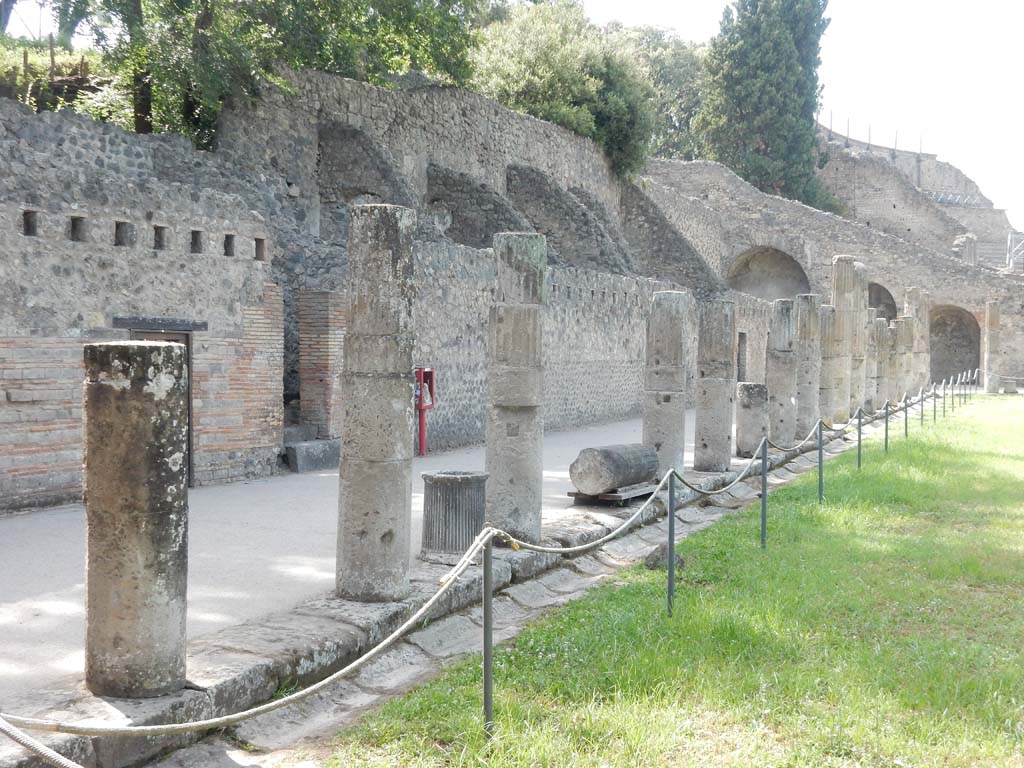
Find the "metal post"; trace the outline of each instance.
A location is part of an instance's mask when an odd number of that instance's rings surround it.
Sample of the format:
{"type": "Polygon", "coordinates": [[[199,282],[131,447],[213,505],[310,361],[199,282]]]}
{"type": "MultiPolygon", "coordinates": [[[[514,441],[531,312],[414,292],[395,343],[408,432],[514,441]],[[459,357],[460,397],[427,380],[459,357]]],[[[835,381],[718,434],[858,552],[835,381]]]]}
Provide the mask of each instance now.
{"type": "Polygon", "coordinates": [[[818,492],[819,504],[823,502],[823,422],[819,418],[818,425],[818,439],[817,443],[818,455],[818,492]]]}
{"type": "Polygon", "coordinates": [[[767,439],[763,438],[761,444],[761,548],[766,549],[767,523],[767,483],[768,461],[768,450],[767,439]]]}
{"type": "Polygon", "coordinates": [[[936,388],[934,382],[933,385],[931,395],[933,406],[933,425],[937,419],[937,401],[936,388]]]}
{"type": "Polygon", "coordinates": [[[489,539],[484,548],[483,587],[483,619],[484,625],[483,648],[483,690],[484,712],[484,731],[489,739],[494,733],[493,684],[493,566],[493,542],[489,539]]]}
{"type": "Polygon", "coordinates": [[[903,401],[904,423],[905,439],[909,437],[909,395],[905,393],[903,401]]]}
{"type": "Polygon", "coordinates": [[[888,400],[887,400],[884,407],[885,411],[884,426],[884,449],[886,453],[888,452],[889,442],[889,409],[890,405],[888,400]]]}
{"type": "Polygon", "coordinates": [[[942,383],[942,414],[945,419],[946,413],[946,402],[947,384],[945,378],[942,383]]]}
{"type": "Polygon", "coordinates": [[[920,423],[922,427],[924,426],[925,414],[925,402],[924,391],[922,388],[919,392],[919,401],[920,411],[919,415],[920,419],[920,423]]]}
{"type": "Polygon", "coordinates": [[[672,617],[675,582],[675,555],[674,551],[675,541],[675,491],[676,477],[674,467],[669,477],[668,498],[668,540],[667,589],[667,608],[668,616],[672,617]]]}
{"type": "Polygon", "coordinates": [[[857,412],[857,438],[858,442],[857,449],[857,467],[860,471],[862,464],[862,408],[858,407],[857,412]]]}

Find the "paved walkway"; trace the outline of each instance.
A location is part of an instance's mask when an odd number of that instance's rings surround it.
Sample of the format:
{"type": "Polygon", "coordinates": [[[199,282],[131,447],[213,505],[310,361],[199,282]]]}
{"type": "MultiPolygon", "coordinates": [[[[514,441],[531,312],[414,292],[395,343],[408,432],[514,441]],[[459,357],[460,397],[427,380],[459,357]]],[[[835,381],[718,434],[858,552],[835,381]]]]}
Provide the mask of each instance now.
{"type": "MultiPolygon", "coordinates": [[[[190,492],[189,595],[188,633],[191,638],[289,607],[333,588],[337,497],[337,472],[279,476],[253,482],[198,488],[190,492]]],[[[80,504],[0,518],[0,687],[0,705],[6,698],[65,682],[69,674],[82,673],[84,662],[84,511],[80,504]]],[[[570,507],[568,467],[581,448],[641,440],[639,419],[545,435],[544,517],[557,517],[570,507]]],[[[475,447],[419,458],[415,461],[413,546],[419,548],[422,510],[422,471],[445,469],[483,469],[484,448],[475,447]]],[[[693,416],[690,412],[687,422],[692,459],[693,416]]]]}

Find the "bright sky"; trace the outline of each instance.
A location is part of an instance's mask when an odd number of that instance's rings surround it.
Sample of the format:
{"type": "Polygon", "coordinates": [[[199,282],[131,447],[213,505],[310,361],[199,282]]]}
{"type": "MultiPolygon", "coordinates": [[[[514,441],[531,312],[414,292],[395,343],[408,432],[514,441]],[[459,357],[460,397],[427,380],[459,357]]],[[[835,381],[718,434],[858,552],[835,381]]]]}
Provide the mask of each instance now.
{"type": "MultiPolygon", "coordinates": [[[[845,133],[848,118],[852,137],[866,141],[870,127],[872,142],[891,146],[898,131],[900,147],[935,153],[973,178],[997,207],[1007,208],[1012,225],[1024,230],[1024,64],[1020,39],[1024,24],[1024,3],[1014,0],[830,0],[828,14],[832,21],[823,39],[820,79],[824,87],[821,120],[827,125],[831,113],[835,130],[845,133]]],[[[716,34],[726,0],[583,0],[592,21],[602,24],[616,20],[628,25],[649,24],[673,29],[684,38],[702,41],[716,34]]]]}
{"type": "MultiPolygon", "coordinates": [[[[997,207],[1007,208],[1013,225],[1024,230],[1024,97],[1021,90],[1024,68],[1019,39],[1024,26],[1024,3],[1014,0],[830,0],[828,14],[832,20],[824,37],[820,78],[824,87],[821,120],[827,124],[831,114],[835,130],[845,133],[848,119],[852,137],[878,143],[890,146],[899,132],[899,147],[935,153],[973,178],[997,207]]],[[[684,38],[703,41],[717,33],[725,0],[583,0],[592,20],[601,24],[616,20],[628,25],[649,24],[673,29],[684,38]]],[[[52,26],[48,18],[41,19],[37,0],[19,1],[9,29],[12,34],[45,34],[52,26]]]]}

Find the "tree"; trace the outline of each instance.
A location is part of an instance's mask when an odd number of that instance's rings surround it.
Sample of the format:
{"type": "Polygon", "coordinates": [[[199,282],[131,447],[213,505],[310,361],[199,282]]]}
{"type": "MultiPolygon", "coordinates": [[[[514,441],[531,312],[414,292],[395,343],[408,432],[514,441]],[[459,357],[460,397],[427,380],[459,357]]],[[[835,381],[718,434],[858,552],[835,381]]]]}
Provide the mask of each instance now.
{"type": "Polygon", "coordinates": [[[720,34],[711,41],[705,63],[706,73],[702,104],[692,123],[699,135],[702,156],[724,163],[760,189],[831,209],[835,205],[815,177],[816,146],[814,118],[820,98],[817,70],[820,59],[820,38],[828,23],[824,16],[827,0],[738,0],[724,12],[720,34]]]}
{"type": "Polygon", "coordinates": [[[88,24],[111,66],[132,91],[136,130],[160,129],[186,132],[205,145],[211,140],[216,117],[225,98],[251,98],[269,84],[283,86],[277,74],[281,64],[297,69],[310,68],[382,83],[387,75],[417,68],[453,83],[463,83],[470,74],[468,54],[474,36],[470,25],[476,14],[477,0],[248,0],[244,3],[227,0],[98,0],[83,5],[83,0],[56,0],[55,10],[62,36],[69,38],[81,24],[88,24]]]}
{"type": "Polygon", "coordinates": [[[698,156],[699,144],[691,129],[691,122],[700,105],[700,84],[703,68],[703,49],[676,36],[665,30],[649,26],[629,27],[613,24],[607,30],[614,44],[642,62],[650,77],[654,90],[654,109],[656,116],[653,132],[651,150],[653,155],[664,158],[692,160],[698,156]]]}
{"type": "Polygon", "coordinates": [[[509,107],[555,123],[596,141],[604,150],[616,173],[628,174],[641,168],[648,154],[654,122],[654,91],[640,62],[615,45],[613,40],[588,22],[579,0],[550,0],[539,4],[515,6],[506,20],[493,23],[482,30],[479,45],[471,57],[476,70],[471,83],[474,88],[509,107]]]}

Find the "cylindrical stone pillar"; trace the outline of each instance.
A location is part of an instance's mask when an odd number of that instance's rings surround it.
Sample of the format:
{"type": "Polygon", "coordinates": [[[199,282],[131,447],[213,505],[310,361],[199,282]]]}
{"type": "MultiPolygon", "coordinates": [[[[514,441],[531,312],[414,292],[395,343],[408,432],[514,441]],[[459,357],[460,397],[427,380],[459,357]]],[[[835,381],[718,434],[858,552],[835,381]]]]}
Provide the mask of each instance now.
{"type": "Polygon", "coordinates": [[[776,444],[787,447],[793,444],[796,433],[796,398],[797,370],[795,348],[796,320],[793,301],[788,299],[773,301],[766,358],[766,378],[769,400],[769,435],[776,444]]]}
{"type": "Polygon", "coordinates": [[[889,329],[887,320],[883,317],[876,317],[872,324],[872,334],[876,357],[876,369],[872,410],[879,410],[889,397],[889,329]]]}
{"type": "Polygon", "coordinates": [[[837,355],[841,347],[841,341],[837,327],[836,309],[831,305],[822,305],[819,309],[819,319],[821,338],[821,361],[819,391],[820,417],[826,421],[831,421],[835,406],[835,402],[838,397],[835,383],[837,375],[836,370],[842,361],[837,355]]]}
{"type": "Polygon", "coordinates": [[[859,262],[854,262],[855,282],[850,311],[850,347],[851,361],[849,415],[851,416],[864,404],[866,385],[865,363],[867,339],[867,327],[865,323],[865,313],[868,308],[868,283],[866,266],[859,262]]]}
{"type": "Polygon", "coordinates": [[[486,428],[487,522],[529,542],[539,542],[541,535],[543,472],[543,334],[542,315],[547,257],[546,239],[541,235],[529,233],[499,233],[494,236],[497,276],[496,300],[490,309],[488,355],[488,415],[486,428]]]}
{"type": "Polygon", "coordinates": [[[898,352],[898,341],[899,333],[895,319],[887,327],[887,332],[885,336],[885,351],[887,388],[886,399],[895,406],[899,401],[900,395],[900,358],[898,352]]]}
{"type": "Polygon", "coordinates": [[[84,430],[84,476],[87,529],[86,602],[86,684],[97,695],[130,698],[154,697],[177,691],[185,685],[186,664],[185,653],[188,512],[187,485],[188,378],[185,346],[176,343],[135,341],[85,345],[84,430]]]}
{"type": "Polygon", "coordinates": [[[835,337],[836,347],[833,353],[837,359],[834,374],[834,397],[827,419],[834,423],[846,423],[850,413],[851,388],[852,347],[855,321],[859,322],[859,318],[855,318],[859,280],[855,260],[852,256],[838,255],[833,258],[832,283],[832,305],[835,309],[835,337]]]}
{"type": "Polygon", "coordinates": [[[870,307],[864,310],[864,327],[865,343],[864,370],[865,389],[862,404],[865,413],[870,413],[876,408],[875,404],[877,397],[878,342],[875,324],[877,310],[870,307]]]}
{"type": "Polygon", "coordinates": [[[646,356],[643,401],[643,443],[654,448],[658,456],[658,477],[662,477],[671,468],[676,468],[681,473],[684,466],[687,368],[690,331],[688,320],[692,313],[691,300],[689,293],[678,291],[661,291],[653,293],[647,325],[646,356]]]}
{"type": "Polygon", "coordinates": [[[411,498],[414,416],[413,403],[414,381],[412,359],[414,344],[413,307],[415,297],[414,266],[412,245],[416,214],[410,209],[390,205],[353,206],[349,228],[348,251],[349,260],[348,325],[343,355],[342,396],[344,410],[339,489],[339,509],[336,568],[336,588],[338,596],[363,601],[394,601],[407,595],[411,529],[411,498]]]}
{"type": "Polygon", "coordinates": [[[928,368],[930,363],[928,354],[930,326],[929,322],[930,298],[928,292],[916,287],[910,287],[905,290],[904,307],[904,315],[912,320],[912,332],[910,370],[908,385],[910,390],[914,392],[926,385],[930,372],[928,368]]]}
{"type": "Polygon", "coordinates": [[[913,360],[913,329],[914,319],[906,316],[899,316],[892,322],[896,333],[894,350],[898,384],[898,395],[901,399],[907,394],[911,393],[913,382],[912,370],[913,360]]]}
{"type": "Polygon", "coordinates": [[[817,294],[803,294],[796,297],[797,339],[796,347],[797,367],[797,416],[796,431],[798,439],[802,439],[812,430],[820,414],[819,399],[821,367],[820,298],[817,294]]]}
{"type": "Polygon", "coordinates": [[[731,464],[734,399],[736,390],[735,351],[736,328],[735,323],[735,303],[725,300],[708,300],[700,303],[698,315],[698,338],[695,404],[695,445],[694,470],[719,472],[728,470],[731,464]]]}
{"type": "Polygon", "coordinates": [[[991,300],[986,302],[982,343],[982,363],[983,379],[986,393],[995,394],[999,392],[1000,381],[998,375],[999,371],[1000,333],[1000,307],[997,301],[991,300]],[[988,383],[991,374],[992,384],[988,383]]]}
{"type": "Polygon", "coordinates": [[[743,458],[752,458],[762,439],[767,436],[769,424],[769,387],[762,384],[746,382],[737,383],[736,409],[736,456],[743,458]]]}

